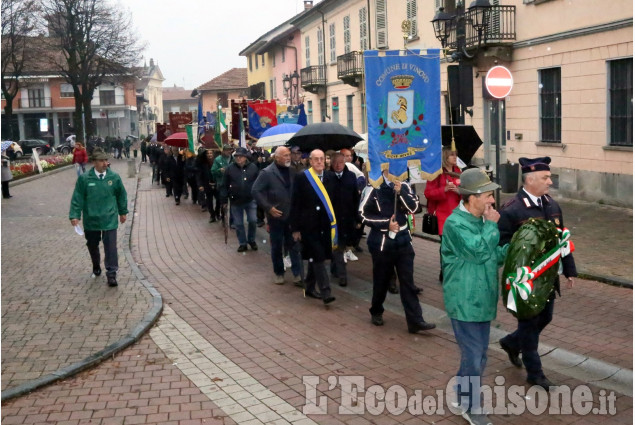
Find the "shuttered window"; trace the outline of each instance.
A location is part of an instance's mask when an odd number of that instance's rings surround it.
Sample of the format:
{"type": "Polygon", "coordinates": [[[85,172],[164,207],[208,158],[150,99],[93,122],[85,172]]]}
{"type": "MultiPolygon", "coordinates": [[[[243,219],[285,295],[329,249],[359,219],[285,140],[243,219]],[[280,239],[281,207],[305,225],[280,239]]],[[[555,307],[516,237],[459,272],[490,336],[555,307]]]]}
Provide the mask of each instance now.
{"type": "Polygon", "coordinates": [[[305,39],[305,55],[306,67],[312,66],[310,64],[310,41],[309,36],[306,36],[305,39]]]}
{"type": "Polygon", "coordinates": [[[417,30],[417,5],[416,0],[407,0],[407,19],[410,23],[410,28],[409,37],[412,38],[416,37],[418,33],[417,30]]]}
{"type": "Polygon", "coordinates": [[[344,48],[344,53],[348,53],[351,51],[350,40],[351,39],[350,34],[350,16],[346,15],[343,19],[343,26],[344,48]]]}
{"type": "Polygon", "coordinates": [[[368,50],[367,26],[367,10],[365,6],[359,10],[360,30],[360,49],[363,51],[368,50]]]}
{"type": "Polygon", "coordinates": [[[335,63],[336,59],[336,46],[335,29],[335,25],[336,24],[332,23],[329,26],[329,34],[330,56],[330,61],[335,63]]]}
{"type": "Polygon", "coordinates": [[[377,38],[376,42],[379,49],[388,47],[387,34],[387,19],[386,0],[376,0],[376,31],[377,38]]]}
{"type": "Polygon", "coordinates": [[[322,32],[321,28],[318,28],[317,34],[318,48],[318,64],[323,66],[324,62],[324,36],[322,32]]]}

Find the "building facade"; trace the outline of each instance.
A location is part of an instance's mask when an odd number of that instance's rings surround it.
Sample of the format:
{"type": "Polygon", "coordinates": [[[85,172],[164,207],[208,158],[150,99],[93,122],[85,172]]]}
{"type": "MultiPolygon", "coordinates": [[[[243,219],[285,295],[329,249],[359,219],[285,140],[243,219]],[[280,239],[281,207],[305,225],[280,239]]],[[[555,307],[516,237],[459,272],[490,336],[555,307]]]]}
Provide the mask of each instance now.
{"type": "Polygon", "coordinates": [[[163,122],[169,122],[169,113],[180,112],[191,112],[195,118],[198,114],[198,100],[196,97],[192,97],[192,91],[175,85],[172,87],[164,87],[162,92],[163,104],[163,122]]]}
{"type": "MultiPolygon", "coordinates": [[[[72,87],[59,75],[38,72],[31,75],[27,73],[19,79],[21,88],[13,102],[13,113],[17,123],[19,139],[35,138],[49,141],[56,146],[62,142],[71,134],[76,134],[73,125],[73,114],[75,110],[75,104],[72,87]]],[[[94,120],[96,135],[103,137],[110,136],[126,137],[136,127],[136,104],[134,86],[131,81],[113,81],[104,83],[96,89],[91,103],[93,116],[84,118],[94,120]]],[[[3,139],[6,135],[4,130],[9,128],[4,114],[5,100],[2,98],[3,139]]]]}
{"type": "Polygon", "coordinates": [[[135,89],[136,89],[138,116],[138,127],[133,134],[137,136],[154,134],[156,127],[156,123],[161,121],[164,115],[163,110],[163,90],[162,86],[164,78],[158,64],[151,57],[149,65],[144,64],[144,66],[140,71],[141,77],[137,81],[135,89]]]}

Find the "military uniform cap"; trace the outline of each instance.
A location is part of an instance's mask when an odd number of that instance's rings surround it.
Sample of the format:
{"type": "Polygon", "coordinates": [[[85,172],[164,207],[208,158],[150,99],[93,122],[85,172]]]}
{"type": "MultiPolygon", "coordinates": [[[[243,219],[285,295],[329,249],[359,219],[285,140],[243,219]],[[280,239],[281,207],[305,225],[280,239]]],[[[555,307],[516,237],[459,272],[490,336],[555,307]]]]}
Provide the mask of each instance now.
{"type": "Polygon", "coordinates": [[[550,167],[549,165],[551,161],[551,157],[544,157],[534,158],[532,159],[523,157],[518,159],[523,173],[523,174],[538,171],[550,171],[550,167]]]}

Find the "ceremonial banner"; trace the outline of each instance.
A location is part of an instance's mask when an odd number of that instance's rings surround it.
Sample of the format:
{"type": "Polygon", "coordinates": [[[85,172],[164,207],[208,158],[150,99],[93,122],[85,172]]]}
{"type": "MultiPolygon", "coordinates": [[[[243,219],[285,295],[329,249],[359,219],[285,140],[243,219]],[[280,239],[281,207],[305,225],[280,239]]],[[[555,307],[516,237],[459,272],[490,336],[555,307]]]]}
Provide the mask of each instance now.
{"type": "Polygon", "coordinates": [[[185,126],[193,121],[191,112],[170,112],[169,115],[170,129],[173,134],[179,132],[186,132],[185,126]]]}
{"type": "Polygon", "coordinates": [[[441,171],[440,77],[440,65],[439,50],[434,49],[424,54],[417,50],[380,52],[364,51],[366,91],[366,99],[368,123],[369,179],[373,187],[381,184],[382,171],[387,168],[391,177],[403,181],[408,177],[408,167],[421,168],[420,177],[430,180],[436,177],[441,171]]]}
{"type": "Polygon", "coordinates": [[[276,108],[276,103],[274,99],[269,101],[258,101],[248,102],[248,128],[250,136],[255,138],[259,138],[265,130],[274,126],[277,125],[276,108]]]}

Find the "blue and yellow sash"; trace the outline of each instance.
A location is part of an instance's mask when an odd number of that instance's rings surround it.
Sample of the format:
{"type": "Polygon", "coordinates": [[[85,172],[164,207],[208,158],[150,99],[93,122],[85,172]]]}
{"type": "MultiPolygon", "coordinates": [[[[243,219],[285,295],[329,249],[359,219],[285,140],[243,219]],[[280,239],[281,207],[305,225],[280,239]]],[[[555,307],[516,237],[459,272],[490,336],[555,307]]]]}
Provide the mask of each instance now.
{"type": "Polygon", "coordinates": [[[304,172],[315,192],[320,199],[326,211],[331,224],[331,233],[332,249],[337,249],[338,245],[338,233],[335,213],[328,194],[325,188],[312,167],[304,171],[304,172]]]}

